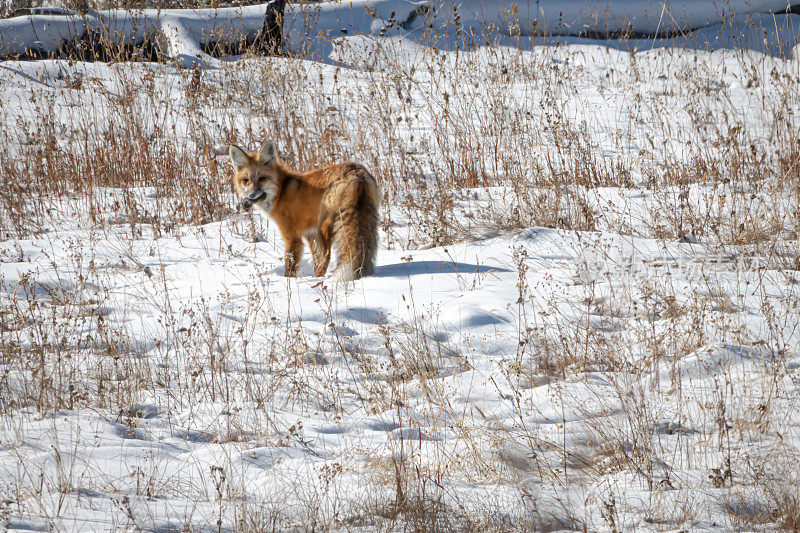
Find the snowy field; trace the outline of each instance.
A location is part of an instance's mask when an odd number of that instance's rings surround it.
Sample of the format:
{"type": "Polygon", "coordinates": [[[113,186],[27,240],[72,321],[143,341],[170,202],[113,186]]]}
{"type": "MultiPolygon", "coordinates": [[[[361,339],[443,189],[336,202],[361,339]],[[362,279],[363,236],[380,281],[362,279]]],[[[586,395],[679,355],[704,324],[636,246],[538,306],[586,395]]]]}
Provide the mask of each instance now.
{"type": "MultiPolygon", "coordinates": [[[[705,30],[700,44],[689,37],[604,43],[571,37],[558,42],[512,34],[481,34],[487,44],[473,46],[460,34],[426,33],[422,17],[403,35],[345,34],[316,47],[315,61],[299,57],[242,57],[219,61],[219,68],[187,69],[156,63],[0,62],[0,526],[16,530],[272,531],[277,530],[462,530],[701,531],[799,529],[800,521],[800,59],[792,51],[800,15],[767,16],[774,28],[729,25],[705,30]],[[347,285],[314,276],[308,251],[297,279],[283,277],[283,243],[275,225],[257,213],[238,213],[229,159],[214,155],[214,146],[232,142],[255,149],[265,139],[274,139],[283,160],[302,170],[352,159],[367,165],[382,187],[380,247],[375,275],[347,285]]],[[[288,40],[289,50],[309,52],[309,42],[288,40]]]]}

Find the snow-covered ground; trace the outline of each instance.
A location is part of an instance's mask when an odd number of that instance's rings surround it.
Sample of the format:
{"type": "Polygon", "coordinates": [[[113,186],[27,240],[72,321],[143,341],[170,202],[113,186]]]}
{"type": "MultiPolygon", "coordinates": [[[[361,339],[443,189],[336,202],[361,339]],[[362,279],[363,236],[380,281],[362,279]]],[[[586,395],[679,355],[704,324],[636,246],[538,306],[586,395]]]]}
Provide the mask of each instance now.
{"type": "Polygon", "coordinates": [[[291,58],[243,58],[201,73],[158,64],[91,64],[60,61],[0,62],[0,260],[0,523],[14,530],[247,530],[312,529],[667,530],[790,529],[800,522],[799,428],[800,184],[800,62],[731,46],[712,51],[672,46],[633,52],[582,40],[559,46],[425,46],[423,37],[345,35],[332,40],[322,62],[291,58]],[[308,252],[297,280],[283,277],[282,241],[275,226],[257,214],[237,213],[226,159],[213,157],[213,145],[234,142],[254,148],[265,138],[274,139],[283,158],[301,168],[355,159],[370,168],[382,187],[381,244],[375,275],[347,285],[314,276],[308,252]]]}

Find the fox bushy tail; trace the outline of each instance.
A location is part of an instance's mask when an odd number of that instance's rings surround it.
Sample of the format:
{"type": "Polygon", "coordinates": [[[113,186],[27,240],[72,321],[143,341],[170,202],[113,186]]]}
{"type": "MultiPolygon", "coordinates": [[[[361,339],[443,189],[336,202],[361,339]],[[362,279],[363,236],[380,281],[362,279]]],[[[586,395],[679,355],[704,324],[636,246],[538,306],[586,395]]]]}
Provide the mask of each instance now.
{"type": "Polygon", "coordinates": [[[339,259],[339,264],[334,275],[339,281],[351,281],[373,273],[378,244],[378,234],[380,194],[374,177],[365,170],[360,170],[349,177],[339,210],[334,233],[339,259]]]}

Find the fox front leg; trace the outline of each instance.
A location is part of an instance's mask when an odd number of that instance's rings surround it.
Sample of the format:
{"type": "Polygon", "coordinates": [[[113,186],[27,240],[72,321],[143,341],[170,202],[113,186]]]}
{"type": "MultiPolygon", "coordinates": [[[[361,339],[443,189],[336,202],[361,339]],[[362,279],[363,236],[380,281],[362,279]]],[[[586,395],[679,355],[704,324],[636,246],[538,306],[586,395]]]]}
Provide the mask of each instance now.
{"type": "Polygon", "coordinates": [[[303,245],[300,238],[295,238],[287,242],[285,254],[285,277],[296,277],[303,251],[303,245]]]}

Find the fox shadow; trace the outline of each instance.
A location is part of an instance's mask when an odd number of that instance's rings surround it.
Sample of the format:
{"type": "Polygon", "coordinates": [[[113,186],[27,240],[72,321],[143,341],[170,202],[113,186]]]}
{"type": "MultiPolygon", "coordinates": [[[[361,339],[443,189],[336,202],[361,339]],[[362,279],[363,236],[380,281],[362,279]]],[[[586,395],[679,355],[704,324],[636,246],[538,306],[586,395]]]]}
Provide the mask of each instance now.
{"type": "Polygon", "coordinates": [[[436,274],[475,274],[497,272],[510,272],[505,268],[496,266],[447,261],[436,261],[424,260],[396,263],[376,266],[374,272],[370,277],[385,278],[390,277],[423,275],[436,274]]]}

